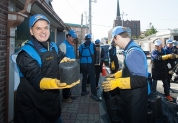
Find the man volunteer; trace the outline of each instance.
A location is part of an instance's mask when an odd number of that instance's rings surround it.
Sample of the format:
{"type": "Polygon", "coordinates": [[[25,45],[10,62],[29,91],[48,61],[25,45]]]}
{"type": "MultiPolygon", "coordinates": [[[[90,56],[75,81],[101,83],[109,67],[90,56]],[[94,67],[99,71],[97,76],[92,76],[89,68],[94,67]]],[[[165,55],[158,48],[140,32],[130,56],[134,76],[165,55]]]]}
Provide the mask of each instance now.
{"type": "MultiPolygon", "coordinates": [[[[65,55],[67,57],[72,59],[76,59],[75,51],[74,46],[74,40],[75,38],[76,40],[77,36],[74,30],[70,30],[67,35],[66,38],[66,40],[65,40],[61,43],[59,47],[61,50],[65,55]]],[[[74,101],[72,100],[76,98],[76,97],[71,95],[71,92],[70,88],[67,88],[62,90],[63,99],[62,101],[67,103],[71,103],[74,101]]]]}
{"type": "Polygon", "coordinates": [[[18,53],[16,61],[19,69],[20,81],[17,91],[16,99],[15,114],[14,123],[62,123],[61,114],[60,96],[59,89],[70,88],[76,85],[79,81],[75,82],[70,85],[66,85],[66,83],[61,83],[59,79],[59,69],[58,65],[62,62],[69,62],[74,60],[64,57],[64,55],[59,49],[55,43],[49,40],[50,32],[50,22],[44,15],[38,14],[34,14],[36,15],[31,16],[29,22],[30,33],[33,38],[25,44],[18,53]]]}
{"type": "Polygon", "coordinates": [[[162,44],[161,40],[157,40],[153,43],[155,43],[155,48],[151,53],[152,66],[151,69],[153,82],[152,84],[152,88],[151,88],[153,93],[156,93],[157,87],[157,82],[158,80],[162,80],[164,87],[164,91],[166,99],[170,101],[173,101],[172,97],[170,96],[170,92],[169,85],[167,79],[168,81],[167,61],[169,59],[174,59],[176,58],[175,54],[166,54],[166,53],[165,49],[162,48],[162,44]]]}
{"type": "MultiPolygon", "coordinates": [[[[172,77],[172,74],[168,74],[170,73],[168,72],[174,68],[176,64],[175,65],[176,59],[177,58],[173,59],[168,59],[166,60],[167,64],[167,70],[168,68],[167,73],[168,75],[167,82],[169,86],[169,90],[171,86],[170,85],[170,81],[172,77]]],[[[166,54],[173,54],[174,50],[173,44],[173,40],[172,39],[168,39],[166,42],[166,45],[164,49],[165,49],[166,54]]]]}
{"type": "Polygon", "coordinates": [[[91,42],[91,34],[86,34],[85,37],[85,42],[80,45],[79,48],[80,62],[82,77],[83,75],[82,82],[82,91],[81,96],[83,96],[89,94],[89,90],[88,92],[86,88],[87,75],[89,75],[90,79],[90,83],[91,93],[92,93],[90,97],[91,98],[97,101],[100,101],[100,99],[97,94],[96,84],[95,77],[95,65],[94,67],[95,62],[94,59],[95,55],[94,57],[96,50],[95,52],[95,47],[94,43],[91,42]]]}
{"type": "Polygon", "coordinates": [[[94,51],[96,51],[95,56],[95,74],[96,88],[99,89],[98,83],[99,83],[100,78],[100,74],[102,71],[102,60],[100,59],[102,59],[104,55],[104,51],[102,47],[101,49],[100,42],[100,41],[98,38],[95,42],[95,46],[96,50],[94,51]]]}
{"type": "Polygon", "coordinates": [[[119,63],[118,58],[116,52],[116,45],[114,41],[112,41],[111,44],[111,46],[109,50],[110,62],[110,66],[111,72],[112,74],[117,72],[119,69],[119,63]]]}
{"type": "Polygon", "coordinates": [[[102,83],[102,86],[105,92],[110,91],[116,88],[120,88],[120,96],[122,100],[122,105],[121,110],[123,115],[123,119],[124,123],[146,123],[147,121],[147,107],[148,93],[147,78],[148,74],[147,67],[147,62],[146,57],[144,53],[140,47],[131,39],[130,38],[128,33],[127,32],[126,28],[119,26],[118,26],[113,29],[112,34],[113,41],[121,48],[124,49],[124,57],[125,55],[124,62],[124,66],[122,70],[117,72],[113,75],[110,75],[110,77],[115,77],[113,78],[109,78],[102,83]]]}

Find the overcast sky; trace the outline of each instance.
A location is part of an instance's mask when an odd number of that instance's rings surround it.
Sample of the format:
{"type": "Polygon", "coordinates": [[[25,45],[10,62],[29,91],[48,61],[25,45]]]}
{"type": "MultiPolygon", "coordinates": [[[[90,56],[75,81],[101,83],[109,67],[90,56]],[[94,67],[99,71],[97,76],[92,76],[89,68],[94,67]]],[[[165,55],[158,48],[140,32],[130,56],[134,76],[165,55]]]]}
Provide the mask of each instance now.
{"type": "MultiPolygon", "coordinates": [[[[141,31],[143,31],[149,28],[149,23],[152,23],[157,30],[160,31],[166,29],[171,29],[178,28],[178,0],[119,0],[120,4],[120,10],[121,14],[123,12],[127,14],[127,16],[124,16],[124,20],[140,20],[141,26],[141,31]]],[[[92,2],[92,32],[94,36],[94,39],[100,38],[108,36],[108,32],[112,27],[114,19],[116,19],[117,4],[117,0],[97,0],[97,2],[96,3],[92,2]]],[[[84,16],[84,22],[82,23],[86,24],[86,19],[87,21],[85,11],[89,16],[89,0],[53,0],[52,3],[53,7],[55,11],[62,20],[66,23],[82,24],[81,23],[81,15],[83,12],[84,16]]]]}

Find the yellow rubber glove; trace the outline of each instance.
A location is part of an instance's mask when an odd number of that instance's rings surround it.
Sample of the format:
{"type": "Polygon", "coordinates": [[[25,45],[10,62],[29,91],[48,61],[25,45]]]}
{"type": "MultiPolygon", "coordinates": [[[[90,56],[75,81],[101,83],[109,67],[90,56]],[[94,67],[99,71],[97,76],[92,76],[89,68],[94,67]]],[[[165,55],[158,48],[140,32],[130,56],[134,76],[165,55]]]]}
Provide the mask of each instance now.
{"type": "Polygon", "coordinates": [[[128,78],[123,78],[113,79],[109,81],[104,81],[102,84],[103,90],[106,92],[113,90],[118,87],[121,89],[131,89],[130,78],[131,77],[126,77],[128,78]]]}
{"type": "Polygon", "coordinates": [[[63,89],[60,87],[64,87],[68,84],[64,83],[60,83],[60,80],[56,79],[48,78],[43,78],[40,82],[40,87],[42,90],[49,89],[63,89]]]}
{"type": "Polygon", "coordinates": [[[119,71],[114,74],[115,79],[116,78],[118,78],[122,77],[122,70],[119,71]]]}
{"type": "Polygon", "coordinates": [[[109,74],[104,78],[115,78],[114,75],[115,74],[109,74]]]}
{"type": "Polygon", "coordinates": [[[113,60],[111,63],[111,70],[115,70],[115,65],[113,60]]]}
{"type": "Polygon", "coordinates": [[[177,55],[175,54],[166,54],[168,55],[163,55],[162,58],[162,60],[173,59],[177,58],[177,55]]]}
{"type": "Polygon", "coordinates": [[[176,54],[172,53],[174,54],[171,54],[170,59],[175,59],[176,58],[176,54]]]}
{"type": "Polygon", "coordinates": [[[72,59],[65,57],[60,61],[60,63],[65,62],[71,62],[76,60],[77,59],[72,59]]]}
{"type": "Polygon", "coordinates": [[[72,84],[64,86],[65,87],[60,87],[62,88],[60,89],[71,88],[80,83],[80,80],[77,81],[72,83],[72,84]]]}
{"type": "Polygon", "coordinates": [[[110,80],[114,78],[118,78],[122,77],[122,70],[119,71],[114,74],[108,74],[105,79],[106,80],[110,80]]]}

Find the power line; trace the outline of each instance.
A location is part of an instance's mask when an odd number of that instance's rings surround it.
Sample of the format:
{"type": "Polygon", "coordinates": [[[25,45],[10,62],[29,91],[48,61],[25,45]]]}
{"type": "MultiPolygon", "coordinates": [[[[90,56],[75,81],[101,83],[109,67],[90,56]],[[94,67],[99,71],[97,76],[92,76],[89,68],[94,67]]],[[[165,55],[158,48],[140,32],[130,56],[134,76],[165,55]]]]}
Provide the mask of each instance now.
{"type": "Polygon", "coordinates": [[[100,26],[107,27],[111,27],[113,26],[105,25],[101,25],[97,24],[93,24],[91,25],[100,26]]]}
{"type": "MultiPolygon", "coordinates": [[[[170,19],[156,18],[152,18],[141,16],[139,16],[131,15],[129,13],[130,17],[137,17],[139,19],[140,18],[144,19],[142,18],[146,19],[150,19],[161,20],[174,21],[178,21],[178,20],[170,19]]],[[[94,14],[95,16],[102,15],[106,16],[106,14],[101,13],[99,14],[94,14]]],[[[115,14],[110,14],[107,16],[113,15],[115,14]]],[[[131,20],[131,19],[130,18],[130,20],[131,20]]]]}
{"type": "Polygon", "coordinates": [[[73,13],[74,13],[75,10],[75,12],[76,15],[81,15],[74,9],[73,8],[69,3],[68,0],[66,0],[67,3],[70,7],[71,8],[74,10],[73,13]]]}

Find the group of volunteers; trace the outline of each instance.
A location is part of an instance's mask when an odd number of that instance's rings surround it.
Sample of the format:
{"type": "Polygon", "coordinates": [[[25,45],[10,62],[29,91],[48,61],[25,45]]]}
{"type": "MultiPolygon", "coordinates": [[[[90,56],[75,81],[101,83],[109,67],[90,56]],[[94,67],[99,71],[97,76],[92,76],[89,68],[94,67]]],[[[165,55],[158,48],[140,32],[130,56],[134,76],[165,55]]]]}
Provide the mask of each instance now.
{"type": "MultiPolygon", "coordinates": [[[[56,43],[49,40],[50,34],[50,21],[44,15],[36,14],[29,18],[29,27],[31,38],[18,52],[16,63],[19,71],[20,79],[20,83],[17,89],[15,110],[14,123],[62,123],[60,97],[60,93],[59,89],[62,89],[63,102],[72,103],[76,97],[72,95],[70,89],[80,83],[80,80],[76,81],[69,85],[65,83],[60,82],[59,64],[66,62],[73,62],[76,58],[74,42],[77,36],[74,30],[70,30],[66,36],[66,39],[58,47],[56,43]]],[[[148,82],[147,84],[148,73],[148,69],[146,56],[141,48],[132,40],[127,32],[127,29],[121,26],[116,26],[112,31],[112,41],[110,51],[109,49],[111,74],[107,75],[106,79],[102,83],[103,92],[108,92],[118,88],[120,89],[120,96],[122,100],[122,104],[121,109],[124,123],[147,123],[148,82]],[[116,53],[116,46],[118,46],[122,49],[124,49],[123,56],[124,54],[123,69],[118,71],[119,67],[118,59],[116,53]]],[[[102,68],[103,62],[101,59],[97,65],[95,60],[99,57],[102,59],[104,55],[104,51],[100,46],[100,41],[98,38],[93,44],[91,34],[85,34],[85,40],[78,48],[80,60],[80,71],[82,75],[81,97],[89,94],[86,84],[87,84],[87,77],[91,78],[90,79],[91,98],[97,101],[101,101],[97,93],[99,79],[102,68]],[[98,57],[97,55],[99,51],[100,55],[98,57]]],[[[170,76],[168,71],[174,67],[176,55],[174,54],[175,50],[172,46],[172,40],[168,39],[166,48],[162,48],[160,40],[155,41],[155,50],[151,53],[152,63],[152,76],[153,80],[152,91],[156,92],[156,86],[157,80],[162,80],[164,88],[165,95],[168,100],[173,101],[169,93],[170,87],[170,76]]]]}
{"type": "MultiPolygon", "coordinates": [[[[77,36],[74,30],[69,30],[65,40],[57,47],[57,44],[49,39],[50,35],[50,22],[47,17],[41,14],[35,14],[29,18],[29,30],[31,35],[31,39],[26,42],[15,55],[17,56],[15,62],[17,66],[19,72],[20,80],[16,93],[15,102],[15,108],[14,123],[62,123],[61,110],[60,97],[60,93],[59,89],[62,89],[62,94],[63,98],[62,101],[68,103],[72,103],[76,96],[72,95],[70,89],[80,83],[80,79],[70,84],[65,83],[60,81],[59,64],[66,62],[74,62],[76,59],[75,49],[74,44],[77,36]]],[[[83,77],[82,81],[81,96],[89,95],[89,92],[86,87],[87,75],[90,78],[91,94],[90,98],[100,102],[100,99],[97,94],[98,84],[99,79],[102,68],[102,59],[99,64],[95,64],[96,54],[101,54],[97,56],[101,58],[103,57],[103,51],[100,46],[100,41],[101,40],[97,39],[94,44],[91,40],[91,34],[86,34],[84,43],[81,44],[78,48],[80,60],[80,71],[83,77]],[[97,47],[99,49],[96,51],[97,47]]]]}
{"type": "Polygon", "coordinates": [[[178,56],[177,57],[178,50],[178,46],[177,42],[172,40],[173,39],[169,39],[166,41],[166,45],[164,48],[162,45],[162,41],[158,39],[154,42],[155,48],[151,53],[151,61],[152,65],[151,70],[153,82],[152,85],[152,92],[156,93],[157,83],[158,80],[162,80],[164,89],[165,96],[168,101],[173,101],[172,97],[170,95],[170,81],[172,77],[172,70],[175,66],[177,64],[177,60],[178,56]]]}

